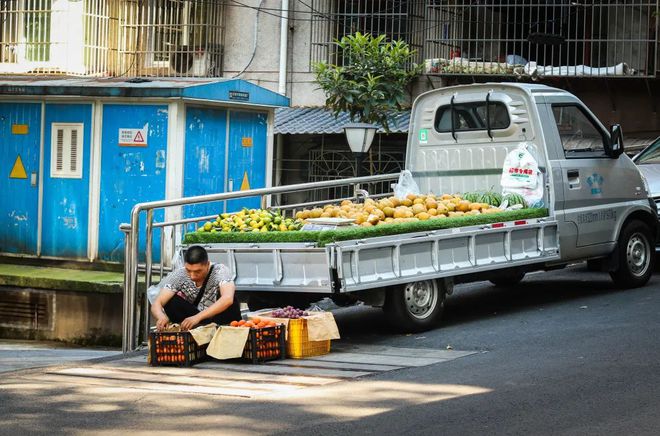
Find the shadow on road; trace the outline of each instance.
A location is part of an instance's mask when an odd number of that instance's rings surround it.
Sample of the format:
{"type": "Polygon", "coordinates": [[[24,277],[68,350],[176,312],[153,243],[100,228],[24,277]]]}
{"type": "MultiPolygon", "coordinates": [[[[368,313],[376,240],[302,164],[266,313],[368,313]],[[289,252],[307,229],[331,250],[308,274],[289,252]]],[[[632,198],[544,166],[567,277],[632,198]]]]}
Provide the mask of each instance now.
{"type": "MultiPolygon", "coordinates": [[[[438,328],[460,325],[487,318],[496,313],[500,316],[553,305],[595,296],[603,296],[620,292],[635,292],[616,288],[607,273],[600,273],[589,272],[585,267],[579,266],[570,269],[529,275],[519,284],[507,287],[497,287],[488,282],[478,282],[456,286],[455,293],[447,298],[443,319],[438,328]]],[[[401,334],[389,322],[381,309],[364,306],[341,309],[336,315],[337,320],[343,338],[375,338],[401,334]]],[[[647,286],[656,286],[659,279],[656,273],[647,286]]]]}

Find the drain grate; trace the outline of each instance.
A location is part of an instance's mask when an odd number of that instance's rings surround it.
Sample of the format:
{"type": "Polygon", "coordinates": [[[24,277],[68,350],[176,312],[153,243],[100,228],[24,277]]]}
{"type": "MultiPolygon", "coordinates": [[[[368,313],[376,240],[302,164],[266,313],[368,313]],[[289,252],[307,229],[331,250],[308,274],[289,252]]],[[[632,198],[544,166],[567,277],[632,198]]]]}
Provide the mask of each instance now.
{"type": "Polygon", "coordinates": [[[4,290],[0,292],[0,326],[5,327],[23,329],[53,330],[54,295],[50,293],[35,291],[18,291],[4,290]]]}

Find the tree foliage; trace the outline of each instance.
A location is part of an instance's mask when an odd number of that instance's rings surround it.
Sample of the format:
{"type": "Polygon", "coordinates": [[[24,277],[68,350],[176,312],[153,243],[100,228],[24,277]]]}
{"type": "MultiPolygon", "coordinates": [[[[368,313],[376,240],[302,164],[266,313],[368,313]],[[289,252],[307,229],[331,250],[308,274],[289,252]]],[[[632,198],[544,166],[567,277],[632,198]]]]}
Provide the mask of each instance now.
{"type": "Polygon", "coordinates": [[[345,65],[335,65],[322,62],[314,65],[314,71],[317,82],[326,95],[326,106],[330,108],[336,117],[343,111],[348,112],[351,121],[380,124],[389,132],[387,113],[394,109],[400,110],[406,101],[406,86],[421,72],[422,66],[413,62],[414,51],[402,40],[388,42],[385,35],[374,37],[369,34],[357,33],[345,36],[336,42],[345,65]]]}

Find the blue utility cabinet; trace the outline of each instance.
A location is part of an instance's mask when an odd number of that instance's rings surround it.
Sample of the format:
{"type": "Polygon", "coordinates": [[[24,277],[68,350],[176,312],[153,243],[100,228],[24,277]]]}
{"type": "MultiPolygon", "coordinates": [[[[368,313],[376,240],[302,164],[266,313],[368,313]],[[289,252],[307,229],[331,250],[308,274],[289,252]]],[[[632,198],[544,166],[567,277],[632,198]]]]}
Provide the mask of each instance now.
{"type": "MultiPolygon", "coordinates": [[[[140,80],[83,78],[79,79],[17,79],[0,80],[0,254],[76,260],[122,262],[124,255],[124,235],[119,230],[119,224],[129,222],[132,206],[142,202],[264,187],[269,185],[273,139],[269,134],[275,108],[289,105],[288,98],[243,80],[189,78],[140,80]]],[[[254,198],[220,204],[199,205],[172,212],[168,218],[161,212],[155,214],[155,221],[212,215],[245,207],[259,207],[258,199],[254,198]]],[[[143,246],[145,232],[141,231],[143,246]]]]}

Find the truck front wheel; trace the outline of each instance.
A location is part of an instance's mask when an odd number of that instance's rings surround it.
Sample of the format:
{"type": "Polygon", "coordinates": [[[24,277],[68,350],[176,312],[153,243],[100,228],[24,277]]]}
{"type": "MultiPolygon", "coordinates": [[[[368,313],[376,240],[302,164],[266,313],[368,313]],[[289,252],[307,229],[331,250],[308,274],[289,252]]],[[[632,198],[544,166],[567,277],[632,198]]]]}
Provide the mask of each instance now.
{"type": "Polygon", "coordinates": [[[434,327],[439,323],[444,309],[445,297],[447,293],[447,286],[451,286],[451,282],[444,280],[424,280],[393,287],[387,290],[384,310],[390,321],[398,330],[405,332],[418,332],[428,330],[434,327]]]}
{"type": "Polygon", "coordinates": [[[642,222],[637,220],[633,220],[625,226],[620,235],[617,246],[618,265],[616,269],[610,272],[611,277],[617,286],[623,288],[633,288],[645,285],[651,277],[655,258],[655,251],[652,242],[651,231],[647,225],[642,222]]]}

